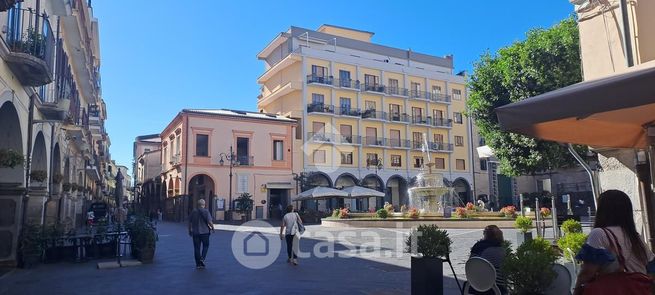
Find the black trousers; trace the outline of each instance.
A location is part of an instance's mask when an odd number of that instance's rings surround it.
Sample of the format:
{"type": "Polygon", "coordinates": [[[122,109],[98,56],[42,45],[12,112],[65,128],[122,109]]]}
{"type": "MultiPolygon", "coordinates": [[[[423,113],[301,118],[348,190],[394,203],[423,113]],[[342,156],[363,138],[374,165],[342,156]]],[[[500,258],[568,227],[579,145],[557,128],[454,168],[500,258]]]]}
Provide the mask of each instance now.
{"type": "Polygon", "coordinates": [[[204,261],[206,257],[208,251],[209,245],[209,238],[210,234],[206,234],[194,234],[193,237],[194,253],[196,265],[197,266],[201,265],[201,261],[204,261]],[[201,250],[201,243],[202,245],[202,253],[201,250]]]}
{"type": "Polygon", "coordinates": [[[295,252],[293,250],[293,244],[295,236],[296,235],[285,235],[286,244],[287,248],[287,254],[289,259],[293,258],[297,258],[297,256],[295,252]]]}

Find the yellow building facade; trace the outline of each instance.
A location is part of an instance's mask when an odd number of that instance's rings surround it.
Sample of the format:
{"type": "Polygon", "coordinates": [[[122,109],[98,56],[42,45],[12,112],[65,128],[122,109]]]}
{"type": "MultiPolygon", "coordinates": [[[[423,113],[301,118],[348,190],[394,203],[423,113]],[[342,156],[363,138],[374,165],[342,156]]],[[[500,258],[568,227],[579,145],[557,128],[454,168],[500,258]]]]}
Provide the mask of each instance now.
{"type": "MultiPolygon", "coordinates": [[[[470,125],[464,114],[466,97],[466,76],[453,73],[453,56],[438,57],[380,45],[370,42],[374,33],[324,24],[316,30],[293,27],[274,38],[257,56],[265,63],[265,70],[258,80],[261,85],[261,93],[258,99],[258,109],[263,112],[274,113],[297,119],[300,124],[295,136],[294,171],[303,171],[311,174],[311,184],[339,188],[358,185],[386,192],[385,198],[351,202],[349,206],[356,210],[369,210],[388,202],[398,206],[408,203],[407,190],[416,175],[428,162],[449,181],[453,183],[464,202],[471,199],[472,174],[469,166],[471,162],[470,125]]],[[[333,208],[344,205],[325,203],[325,207],[333,208]]]]}

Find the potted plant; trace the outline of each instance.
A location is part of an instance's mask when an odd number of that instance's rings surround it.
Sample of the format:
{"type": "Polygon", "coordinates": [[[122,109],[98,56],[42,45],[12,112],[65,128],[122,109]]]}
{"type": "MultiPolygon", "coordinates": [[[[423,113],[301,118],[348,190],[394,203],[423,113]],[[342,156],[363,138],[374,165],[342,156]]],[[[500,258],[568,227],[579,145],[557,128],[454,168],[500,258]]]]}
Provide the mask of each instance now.
{"type": "Polygon", "coordinates": [[[582,233],[582,227],[581,223],[577,221],[572,219],[567,219],[569,220],[566,220],[562,223],[561,228],[562,231],[565,235],[573,233],[582,233]]]}
{"type": "Polygon", "coordinates": [[[512,253],[506,257],[502,267],[502,272],[505,276],[506,281],[511,294],[545,294],[546,289],[549,287],[555,277],[553,266],[557,259],[557,255],[551,246],[549,242],[539,238],[526,242],[518,247],[515,253],[512,253]]]}
{"type": "Polygon", "coordinates": [[[16,166],[21,165],[23,164],[25,159],[22,153],[20,153],[12,149],[0,149],[0,168],[13,168],[16,166]]]}
{"type": "Polygon", "coordinates": [[[34,170],[30,172],[30,178],[32,182],[37,182],[42,183],[46,181],[47,177],[48,176],[46,171],[40,170],[34,170]]]}
{"type": "Polygon", "coordinates": [[[532,239],[532,234],[531,230],[533,225],[532,219],[526,216],[520,216],[516,218],[515,223],[515,227],[520,231],[518,232],[517,233],[517,242],[520,246],[521,245],[527,241],[533,240],[532,239]]]}
{"type": "Polygon", "coordinates": [[[53,183],[58,184],[60,184],[63,180],[63,175],[59,173],[54,173],[53,176],[53,183]]]}
{"type": "Polygon", "coordinates": [[[252,195],[246,192],[240,195],[236,200],[237,204],[237,211],[241,213],[242,217],[242,221],[246,221],[250,220],[254,201],[252,199],[252,195]]]}
{"type": "Polygon", "coordinates": [[[568,262],[574,263],[574,257],[580,250],[587,239],[587,235],[582,233],[577,232],[573,232],[567,234],[563,237],[558,240],[557,243],[558,247],[563,251],[563,255],[568,262]]]}
{"type": "Polygon", "coordinates": [[[411,261],[411,290],[412,294],[443,294],[443,262],[447,260],[451,251],[451,247],[452,241],[449,237],[447,231],[441,230],[435,225],[419,225],[416,229],[412,229],[406,241],[406,250],[412,254],[411,261]]]}
{"type": "Polygon", "coordinates": [[[41,225],[32,223],[27,223],[23,228],[20,241],[20,253],[22,266],[25,268],[31,268],[40,262],[43,255],[43,230],[41,225]]]}
{"type": "Polygon", "coordinates": [[[135,218],[129,223],[127,225],[127,231],[131,241],[132,256],[144,263],[152,263],[155,253],[157,236],[153,226],[152,225],[145,216],[140,216],[135,218]]]}
{"type": "Polygon", "coordinates": [[[507,218],[514,218],[516,214],[516,207],[511,205],[509,206],[504,207],[499,211],[507,218]]]}
{"type": "Polygon", "coordinates": [[[388,217],[388,211],[385,209],[382,208],[376,211],[376,215],[378,218],[385,219],[388,217]]]}

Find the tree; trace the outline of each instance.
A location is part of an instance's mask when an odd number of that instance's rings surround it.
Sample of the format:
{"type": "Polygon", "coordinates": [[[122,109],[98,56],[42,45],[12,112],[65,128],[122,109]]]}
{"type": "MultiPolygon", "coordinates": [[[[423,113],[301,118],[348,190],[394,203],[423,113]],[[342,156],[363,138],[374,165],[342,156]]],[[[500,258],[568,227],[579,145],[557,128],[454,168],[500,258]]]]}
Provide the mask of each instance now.
{"type": "Polygon", "coordinates": [[[246,220],[250,219],[251,212],[253,208],[254,202],[252,198],[252,195],[246,192],[243,192],[236,200],[236,207],[237,211],[242,213],[246,215],[246,220]]]}
{"type": "Polygon", "coordinates": [[[526,40],[517,42],[501,49],[494,55],[485,52],[474,65],[474,71],[469,82],[470,93],[467,103],[468,114],[479,128],[480,133],[500,161],[500,169],[503,174],[512,176],[528,174],[533,174],[538,171],[545,171],[574,165],[575,161],[562,144],[540,140],[501,130],[494,109],[498,107],[570,85],[582,81],[579,45],[579,35],[576,21],[572,17],[562,21],[549,29],[534,29],[528,32],[526,40]]]}

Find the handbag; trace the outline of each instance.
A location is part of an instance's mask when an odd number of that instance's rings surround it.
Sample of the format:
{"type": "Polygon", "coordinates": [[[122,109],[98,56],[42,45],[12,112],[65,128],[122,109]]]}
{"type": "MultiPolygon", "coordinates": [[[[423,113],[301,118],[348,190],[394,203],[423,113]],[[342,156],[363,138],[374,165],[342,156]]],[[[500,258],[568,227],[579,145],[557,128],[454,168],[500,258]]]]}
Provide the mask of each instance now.
{"type": "Polygon", "coordinates": [[[616,255],[618,259],[620,267],[619,271],[612,273],[598,275],[595,279],[584,286],[583,295],[608,295],[612,294],[633,295],[650,295],[652,282],[649,276],[642,273],[628,272],[625,263],[625,259],[622,254],[622,250],[614,233],[604,228],[603,229],[610,242],[611,249],[616,255]]]}
{"type": "Polygon", "coordinates": [[[305,230],[305,226],[303,224],[299,222],[300,218],[298,214],[296,212],[296,222],[297,228],[299,235],[300,235],[304,234],[305,230]]]}

